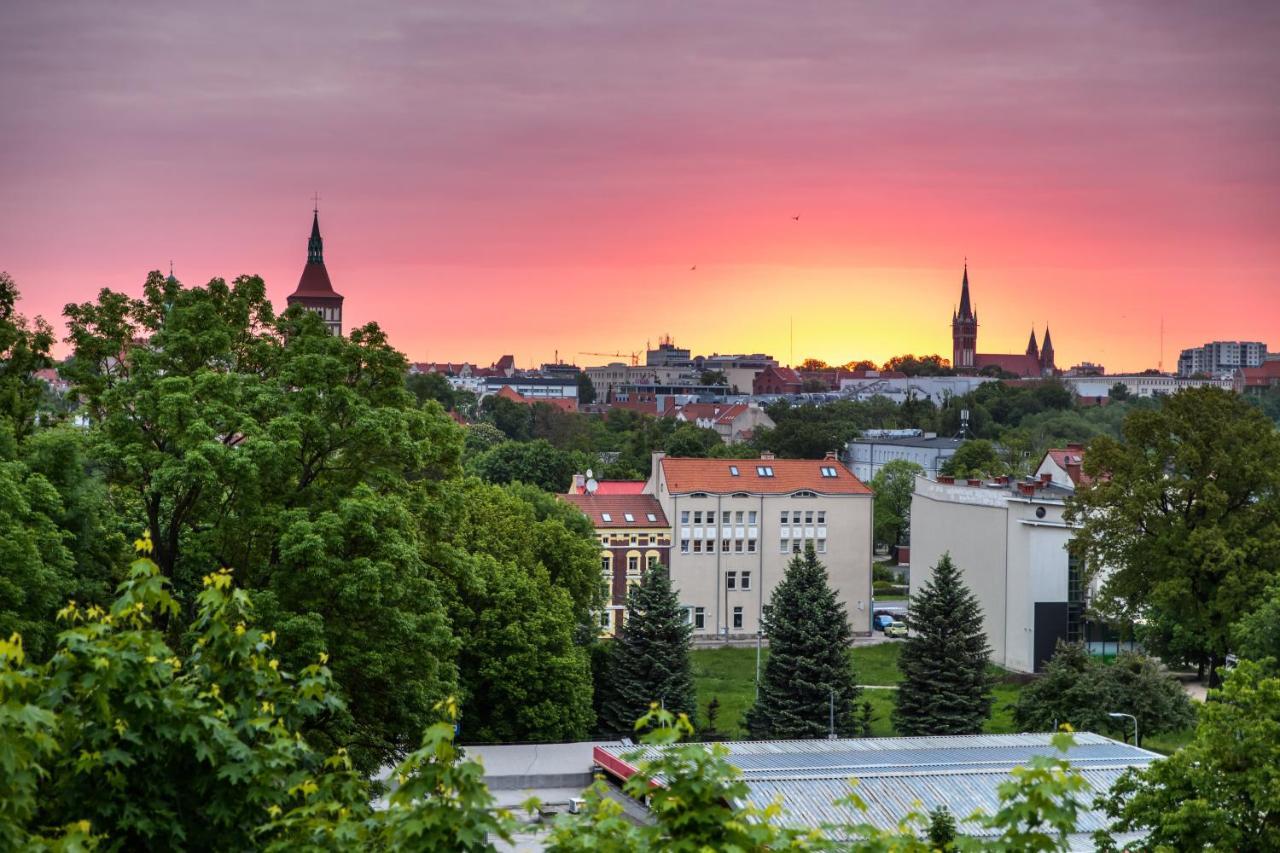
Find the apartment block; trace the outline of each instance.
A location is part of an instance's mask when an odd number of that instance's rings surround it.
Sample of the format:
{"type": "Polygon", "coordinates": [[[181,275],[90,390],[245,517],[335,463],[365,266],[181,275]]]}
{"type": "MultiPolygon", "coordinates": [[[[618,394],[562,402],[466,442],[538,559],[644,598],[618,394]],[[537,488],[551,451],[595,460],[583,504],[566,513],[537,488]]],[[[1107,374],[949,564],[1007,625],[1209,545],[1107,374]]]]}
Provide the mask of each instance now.
{"type": "Polygon", "coordinates": [[[1198,374],[1213,376],[1224,374],[1231,374],[1242,368],[1255,368],[1261,366],[1267,355],[1267,348],[1264,343],[1255,341],[1212,341],[1198,347],[1181,350],[1178,362],[1178,376],[1188,377],[1198,374]]]}

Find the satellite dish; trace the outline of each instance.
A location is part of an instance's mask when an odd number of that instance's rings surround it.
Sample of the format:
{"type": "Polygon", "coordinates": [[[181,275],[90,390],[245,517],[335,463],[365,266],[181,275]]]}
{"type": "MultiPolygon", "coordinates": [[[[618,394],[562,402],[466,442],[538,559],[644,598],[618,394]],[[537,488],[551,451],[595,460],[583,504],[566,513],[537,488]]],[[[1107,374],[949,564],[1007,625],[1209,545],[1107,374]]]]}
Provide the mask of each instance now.
{"type": "Polygon", "coordinates": [[[598,482],[593,478],[591,478],[586,481],[585,487],[588,494],[594,494],[598,488],[598,482]]]}
{"type": "Polygon", "coordinates": [[[592,469],[588,468],[585,473],[586,473],[586,477],[589,479],[593,477],[593,473],[592,469]]]}

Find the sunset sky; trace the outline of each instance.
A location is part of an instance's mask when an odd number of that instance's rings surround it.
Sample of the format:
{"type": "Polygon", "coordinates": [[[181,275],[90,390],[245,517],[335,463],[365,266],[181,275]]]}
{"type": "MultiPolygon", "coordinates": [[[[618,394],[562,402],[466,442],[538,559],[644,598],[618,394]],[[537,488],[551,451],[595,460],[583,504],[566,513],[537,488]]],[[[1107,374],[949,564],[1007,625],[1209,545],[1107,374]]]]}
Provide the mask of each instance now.
{"type": "Polygon", "coordinates": [[[257,272],[280,308],[299,280],[317,190],[328,271],[346,301],[346,326],[377,320],[410,359],[491,361],[508,352],[524,367],[559,357],[585,365],[609,360],[580,351],[633,351],[667,333],[696,352],[768,352],[785,361],[811,355],[834,362],[912,351],[950,353],[949,321],[967,255],[980,323],[979,350],[1022,352],[1030,329],[1051,325],[1059,366],[1098,360],[1114,371],[1156,366],[1164,318],[1166,370],[1182,348],[1214,339],[1259,339],[1280,350],[1280,3],[825,2],[271,2],[222,4],[55,2],[10,5],[0,35],[0,262],[23,290],[22,311],[58,321],[64,302],[90,300],[101,286],[137,293],[148,270],[174,267],[185,284],[257,272]]]}

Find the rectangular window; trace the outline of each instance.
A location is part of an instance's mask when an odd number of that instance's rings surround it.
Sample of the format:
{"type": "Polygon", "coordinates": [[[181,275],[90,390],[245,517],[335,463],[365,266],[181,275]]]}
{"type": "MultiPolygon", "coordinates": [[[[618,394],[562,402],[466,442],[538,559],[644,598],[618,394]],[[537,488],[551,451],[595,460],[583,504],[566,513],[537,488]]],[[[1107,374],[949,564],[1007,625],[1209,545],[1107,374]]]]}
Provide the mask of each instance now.
{"type": "Polygon", "coordinates": [[[751,538],[747,540],[747,553],[755,553],[757,549],[757,539],[751,538]]]}
{"type": "Polygon", "coordinates": [[[730,590],[736,589],[736,572],[731,571],[726,573],[725,577],[726,583],[726,588],[730,590]]]}
{"type": "Polygon", "coordinates": [[[602,513],[601,516],[602,520],[607,523],[612,523],[612,518],[610,513],[602,513]]]}
{"type": "Polygon", "coordinates": [[[838,475],[835,467],[823,466],[821,469],[821,476],[829,478],[834,478],[838,475]]]}
{"type": "Polygon", "coordinates": [[[790,540],[785,538],[780,540],[780,553],[786,554],[790,552],[790,540]]]}
{"type": "Polygon", "coordinates": [[[826,538],[816,539],[816,551],[819,553],[826,553],[827,547],[827,542],[826,538]]]}
{"type": "Polygon", "coordinates": [[[817,512],[817,523],[820,525],[826,525],[826,512],[821,510],[817,512]]]}
{"type": "Polygon", "coordinates": [[[721,517],[721,523],[726,525],[730,523],[731,515],[730,511],[723,511],[721,517]]]}
{"type": "Polygon", "coordinates": [[[639,574],[639,557],[634,555],[628,557],[628,563],[627,570],[629,575],[635,574],[639,574]]]}
{"type": "Polygon", "coordinates": [[[705,627],[705,607],[694,607],[693,622],[695,630],[703,630],[705,627]]]}
{"type": "Polygon", "coordinates": [[[743,607],[739,606],[735,606],[733,609],[732,623],[732,627],[736,629],[741,629],[743,626],[743,607]]]}
{"type": "Polygon", "coordinates": [[[780,523],[784,526],[788,524],[789,516],[788,511],[783,510],[780,515],[780,523]]]}
{"type": "Polygon", "coordinates": [[[690,552],[690,539],[681,539],[681,552],[686,554],[690,552]]]}
{"type": "Polygon", "coordinates": [[[624,513],[624,520],[627,522],[634,522],[634,517],[632,513],[624,513]]]}
{"type": "Polygon", "coordinates": [[[602,572],[608,573],[611,568],[611,559],[607,556],[601,556],[601,566],[602,572]]]}
{"type": "Polygon", "coordinates": [[[741,573],[740,584],[740,590],[749,590],[751,586],[750,580],[751,574],[748,570],[741,573]]]}
{"type": "Polygon", "coordinates": [[[742,553],[744,544],[742,539],[735,539],[735,553],[742,553]]]}
{"type": "Polygon", "coordinates": [[[803,544],[802,540],[793,540],[792,547],[793,553],[800,554],[803,548],[803,544]]]}
{"type": "Polygon", "coordinates": [[[605,610],[600,613],[600,628],[607,630],[610,626],[610,611],[605,610]]]}
{"type": "Polygon", "coordinates": [[[716,539],[714,538],[710,538],[706,540],[705,549],[707,553],[715,553],[716,539]]]}
{"type": "Polygon", "coordinates": [[[730,474],[735,477],[739,476],[739,468],[735,465],[731,465],[729,468],[730,474]]]}
{"type": "Polygon", "coordinates": [[[748,524],[751,526],[755,526],[757,523],[757,511],[750,511],[748,514],[748,524]]]}
{"type": "Polygon", "coordinates": [[[739,525],[743,524],[744,516],[744,511],[737,511],[735,517],[736,524],[739,525]]]}
{"type": "Polygon", "coordinates": [[[681,525],[689,525],[690,512],[686,510],[681,512],[681,525]]]}
{"type": "Polygon", "coordinates": [[[731,552],[731,540],[727,539],[723,539],[721,544],[721,548],[722,552],[727,553],[731,552]]]}
{"type": "Polygon", "coordinates": [[[801,513],[798,509],[792,512],[792,524],[797,525],[801,524],[801,513]]]}
{"type": "Polygon", "coordinates": [[[693,525],[700,525],[702,522],[702,511],[694,511],[693,516],[693,525]]]}
{"type": "Polygon", "coordinates": [[[702,548],[703,540],[699,539],[693,539],[693,553],[702,553],[702,548]]]}
{"type": "Polygon", "coordinates": [[[761,477],[769,478],[774,476],[774,469],[770,466],[757,466],[757,474],[761,477]]]}
{"type": "Polygon", "coordinates": [[[812,510],[810,510],[805,512],[805,525],[812,525],[813,523],[814,514],[812,510]]]}

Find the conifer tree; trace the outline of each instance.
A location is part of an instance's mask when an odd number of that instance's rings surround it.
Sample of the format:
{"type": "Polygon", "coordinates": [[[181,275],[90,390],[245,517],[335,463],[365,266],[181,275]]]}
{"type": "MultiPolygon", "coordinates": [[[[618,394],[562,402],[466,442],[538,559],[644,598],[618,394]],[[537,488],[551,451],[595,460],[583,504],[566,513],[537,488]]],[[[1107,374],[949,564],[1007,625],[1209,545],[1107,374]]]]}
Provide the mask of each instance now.
{"type": "Polygon", "coordinates": [[[991,710],[993,681],[987,669],[990,650],[985,637],[982,611],[975,597],[963,582],[949,555],[944,553],[934,570],[933,576],[909,602],[907,623],[913,634],[904,644],[898,664],[904,678],[899,686],[893,718],[897,731],[903,736],[979,733],[991,710]]]}
{"type": "Polygon", "coordinates": [[[670,580],[668,568],[654,562],[646,569],[642,582],[632,588],[628,596],[626,621],[612,643],[600,713],[600,727],[603,734],[617,736],[633,736],[635,721],[649,712],[651,703],[658,703],[674,714],[686,713],[692,718],[697,710],[689,654],[692,629],[670,580]]]}
{"type": "Polygon", "coordinates": [[[754,738],[816,738],[828,735],[834,709],[834,730],[839,736],[854,737],[860,730],[855,705],[859,693],[849,654],[853,634],[844,609],[828,583],[826,571],[810,543],[803,556],[797,555],[790,563],[784,577],[774,591],[764,614],[764,628],[770,644],[770,653],[759,688],[758,698],[746,717],[747,728],[754,738]]]}

